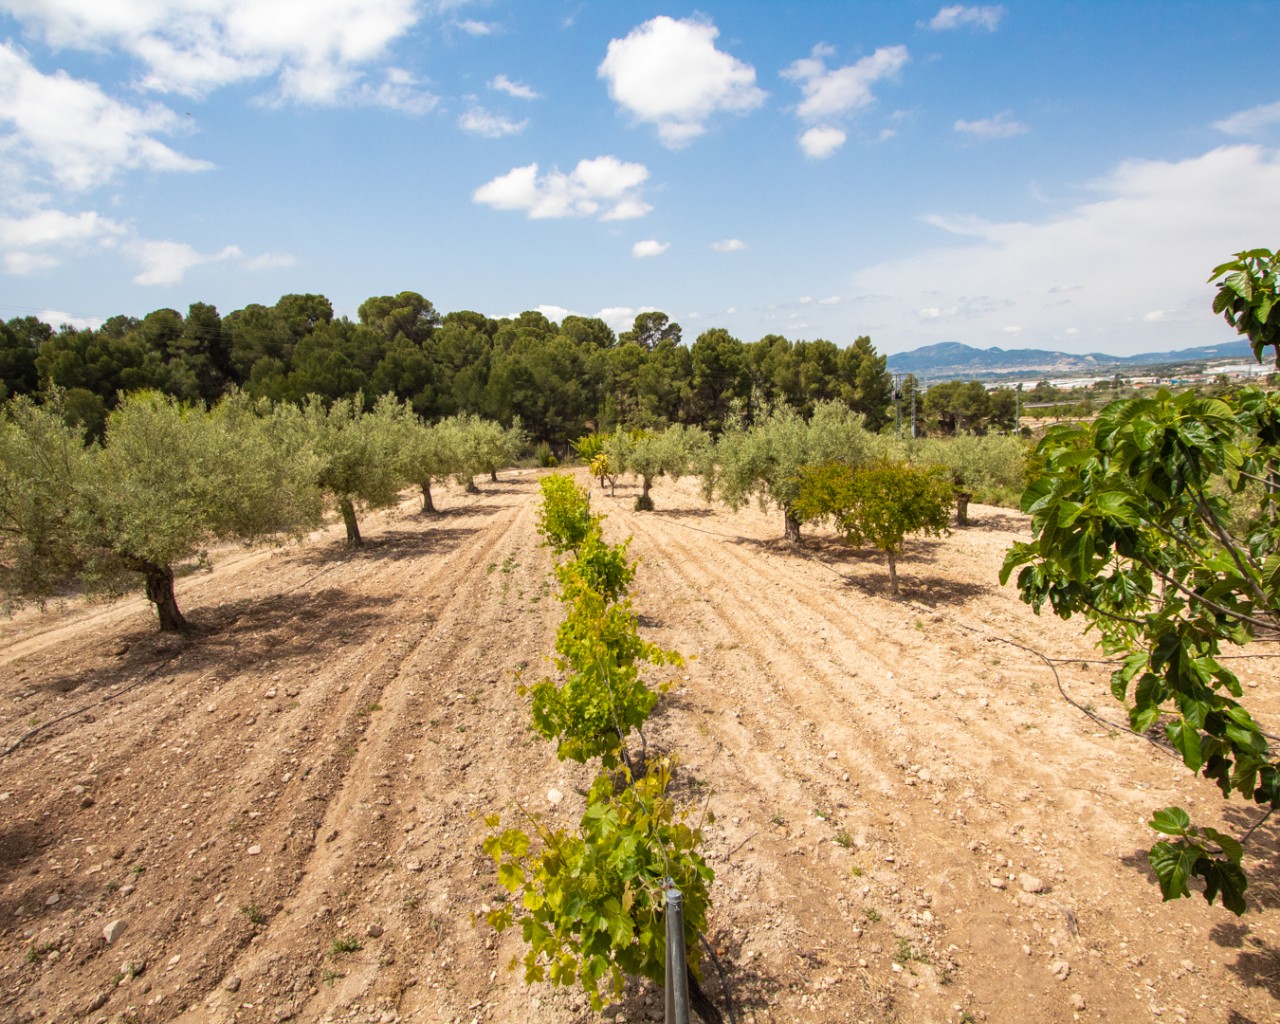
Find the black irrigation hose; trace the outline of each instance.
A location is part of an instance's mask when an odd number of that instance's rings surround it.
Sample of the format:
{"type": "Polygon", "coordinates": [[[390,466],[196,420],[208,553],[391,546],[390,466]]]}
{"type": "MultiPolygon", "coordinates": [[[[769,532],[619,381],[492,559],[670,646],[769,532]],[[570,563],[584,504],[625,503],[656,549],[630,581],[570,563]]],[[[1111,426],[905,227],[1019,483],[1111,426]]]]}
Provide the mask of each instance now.
{"type": "Polygon", "coordinates": [[[720,982],[731,1024],[737,1024],[737,1020],[732,992],[722,965],[713,948],[703,932],[699,931],[698,936],[704,949],[710,957],[716,969],[720,982]]]}
{"type": "MultiPolygon", "coordinates": [[[[1054,675],[1056,685],[1063,699],[1069,704],[1100,725],[1116,730],[1133,731],[1128,725],[1117,723],[1103,717],[1076,701],[1066,692],[1055,664],[1055,659],[1051,659],[1034,648],[1003,637],[987,635],[978,630],[960,623],[952,623],[957,627],[979,636],[986,636],[990,639],[1011,645],[1042,660],[1054,675]]],[[[1178,757],[1168,745],[1144,733],[1137,735],[1169,756],[1178,757]]],[[[1069,663],[1078,659],[1060,659],[1069,663]]]]}
{"type": "MultiPolygon", "coordinates": [[[[1096,714],[1078,703],[1066,693],[1055,664],[1121,664],[1117,660],[1106,659],[1050,658],[1039,651],[1005,638],[996,636],[991,639],[1010,644],[1041,659],[1053,672],[1058,689],[1064,700],[1100,725],[1114,729],[1132,731],[1128,724],[1115,723],[1096,714]]],[[[831,565],[821,556],[801,549],[797,552],[803,557],[814,562],[843,579],[849,579],[847,575],[831,565]]],[[[1280,654],[1234,654],[1218,656],[1217,660],[1256,659],[1280,658],[1280,654]]],[[[718,533],[675,520],[670,520],[685,528],[725,539],[736,539],[731,535],[718,533]]],[[[1175,756],[1165,744],[1142,733],[1142,738],[1171,756],[1175,756]]],[[[1280,742],[1280,737],[1259,729],[1261,735],[1275,742],[1280,742]]],[[[986,635],[977,630],[959,623],[952,624],[981,636],[986,635]]]]}

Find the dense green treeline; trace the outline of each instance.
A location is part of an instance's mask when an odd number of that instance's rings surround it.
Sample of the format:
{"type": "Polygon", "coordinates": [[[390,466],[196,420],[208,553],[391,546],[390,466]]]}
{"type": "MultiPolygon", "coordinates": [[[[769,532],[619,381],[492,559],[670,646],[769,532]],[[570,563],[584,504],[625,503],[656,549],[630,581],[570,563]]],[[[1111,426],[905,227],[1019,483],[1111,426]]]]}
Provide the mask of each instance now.
{"type": "Polygon", "coordinates": [[[497,320],[469,310],[441,315],[423,295],[408,291],[369,299],[359,307],[357,320],[335,316],[331,302],[322,295],[285,295],[273,306],[252,304],[223,316],[208,303],[192,303],[185,316],[173,309],[159,309],[142,318],[114,316],[95,329],[54,328],[31,316],[0,323],[0,398],[60,388],[66,416],[98,437],[120,395],[146,388],[186,401],[211,404],[232,389],[277,402],[302,403],[312,394],[327,402],[362,394],[370,408],[382,394],[396,396],[429,421],[468,413],[510,425],[518,418],[531,439],[559,446],[595,427],[697,425],[718,433],[734,409],[751,418],[761,406],[787,405],[807,417],[818,403],[834,400],[863,415],[873,431],[893,420],[893,381],[868,338],[862,336],[845,349],[825,340],[793,342],[774,334],[746,344],[720,328],[711,328],[686,345],[680,325],[661,312],[640,313],[632,329],[618,335],[600,319],[568,315],[558,324],[535,311],[497,320]]]}

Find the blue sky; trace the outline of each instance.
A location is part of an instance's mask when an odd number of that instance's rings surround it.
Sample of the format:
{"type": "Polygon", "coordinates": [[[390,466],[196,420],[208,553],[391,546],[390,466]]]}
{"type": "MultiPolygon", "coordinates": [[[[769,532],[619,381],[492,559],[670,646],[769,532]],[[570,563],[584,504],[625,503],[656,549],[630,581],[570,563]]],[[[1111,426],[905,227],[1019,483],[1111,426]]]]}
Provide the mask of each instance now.
{"type": "Polygon", "coordinates": [[[1275,3],[1008,2],[999,5],[741,0],[675,8],[612,0],[0,0],[0,319],[29,314],[78,325],[202,300],[225,312],[292,292],[322,292],[351,317],[365,297],[412,289],[447,310],[601,316],[622,330],[641,309],[662,309],[683,325],[688,338],[716,325],[749,342],[769,333],[847,343],[866,333],[883,354],[943,341],[1126,354],[1225,341],[1231,334],[1209,312],[1208,270],[1242,248],[1280,246],[1280,89],[1270,72],[1275,3]]]}

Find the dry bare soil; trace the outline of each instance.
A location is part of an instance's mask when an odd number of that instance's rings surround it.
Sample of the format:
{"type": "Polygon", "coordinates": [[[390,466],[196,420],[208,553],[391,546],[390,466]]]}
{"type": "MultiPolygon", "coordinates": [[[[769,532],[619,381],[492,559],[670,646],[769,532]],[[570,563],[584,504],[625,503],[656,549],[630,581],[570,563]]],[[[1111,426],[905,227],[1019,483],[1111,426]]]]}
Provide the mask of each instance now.
{"type": "MultiPolygon", "coordinates": [[[[445,492],[441,517],[419,518],[413,500],[365,522],[367,549],[348,555],[336,527],[283,550],[214,552],[214,569],[181,578],[178,597],[195,630],[161,637],[143,600],[32,611],[0,624],[0,744],[25,741],[0,758],[0,1021],[588,1021],[597,1019],[577,992],[527,985],[505,968],[522,945],[472,920],[499,890],[480,846],[483,812],[522,805],[572,821],[591,775],[532,734],[516,678],[544,673],[560,613],[535,527],[538,473],[509,471],[479,495],[445,492]]],[[[611,540],[631,535],[641,564],[634,595],[645,636],[694,657],[648,727],[648,748],[679,753],[678,796],[712,809],[706,844],[716,874],[710,932],[744,1021],[1259,1022],[1280,1020],[1280,952],[1276,828],[1269,823],[1254,836],[1249,914],[1241,920],[1196,898],[1162,906],[1145,858],[1150,811],[1180,801],[1215,821],[1223,801],[1160,748],[1126,731],[1103,664],[1057,661],[1062,690],[1097,719],[1066,702],[1050,667],[1026,647],[1060,660],[1098,658],[1080,623],[1036,617],[995,580],[1003,552],[1027,524],[1008,510],[974,507],[975,524],[941,541],[913,543],[902,565],[904,600],[891,601],[880,556],[844,550],[818,530],[803,552],[777,546],[781,517],[705,506],[691,480],[656,486],[657,513],[631,512],[634,488],[593,492],[611,540]]],[[[1269,729],[1277,727],[1275,660],[1237,661],[1269,729]]],[[[644,982],[606,1012],[621,1021],[661,1018],[658,995],[644,982]]]]}

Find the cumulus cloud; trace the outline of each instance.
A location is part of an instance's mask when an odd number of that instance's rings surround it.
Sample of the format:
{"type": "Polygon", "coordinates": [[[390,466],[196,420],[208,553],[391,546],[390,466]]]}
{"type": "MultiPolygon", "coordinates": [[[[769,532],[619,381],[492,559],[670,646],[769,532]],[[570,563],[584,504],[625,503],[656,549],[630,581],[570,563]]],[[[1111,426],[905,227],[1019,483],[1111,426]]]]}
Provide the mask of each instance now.
{"type": "Polygon", "coordinates": [[[748,245],[742,240],[735,238],[730,238],[724,240],[712,243],[711,248],[715,251],[721,253],[726,253],[742,251],[748,249],[748,245]]]}
{"type": "Polygon", "coordinates": [[[982,5],[976,6],[950,5],[944,7],[927,23],[927,27],[936,31],[946,31],[967,28],[975,28],[995,32],[1006,10],[1002,5],[982,5]]]}
{"type": "Polygon", "coordinates": [[[830,156],[847,141],[847,133],[836,125],[840,120],[868,107],[876,101],[873,88],[878,82],[896,75],[909,60],[906,46],[884,47],[850,65],[832,69],[827,67],[826,60],[835,51],[824,43],[813,48],[810,56],[794,62],[780,73],[799,87],[804,97],[796,109],[797,117],[809,126],[798,138],[799,147],[809,158],[822,159],[830,156]]]}
{"type": "MultiPolygon", "coordinates": [[[[344,98],[348,104],[356,106],[374,106],[416,115],[428,113],[439,105],[439,97],[424,89],[419,79],[410,72],[402,68],[392,67],[385,70],[381,82],[359,81],[348,88],[344,98]]],[[[322,90],[316,102],[327,103],[332,100],[322,90]]]]}
{"type": "Polygon", "coordinates": [[[660,255],[666,251],[669,247],[670,243],[660,242],[655,239],[649,239],[637,242],[632,247],[632,255],[636,258],[646,258],[660,255]]]}
{"type": "Polygon", "coordinates": [[[851,276],[863,322],[882,322],[901,348],[948,339],[983,345],[1010,324],[1034,325],[1034,343],[1045,346],[1063,340],[1122,353],[1157,347],[1175,348],[1223,340],[1224,325],[1211,313],[1212,287],[1203,283],[1210,268],[1257,237],[1258,224],[1280,223],[1280,151],[1239,144],[1180,161],[1130,160],[1086,187],[1086,200],[1041,221],[994,222],[971,216],[929,216],[926,221],[950,233],[952,242],[907,258],[863,268],[851,276]],[[1153,311],[1190,311],[1185,321],[1177,317],[1143,318],[1153,311]],[[931,282],[934,291],[921,303],[920,282],[931,282]]]}
{"type": "Polygon", "coordinates": [[[454,26],[468,35],[479,37],[487,36],[496,32],[498,27],[496,23],[468,19],[454,22],[454,26]]]}
{"type": "Polygon", "coordinates": [[[162,171],[197,171],[211,168],[211,163],[183,155],[159,140],[156,135],[176,133],[183,126],[176,113],[156,103],[137,108],[108,97],[95,83],[73,78],[62,71],[47,76],[35,68],[24,53],[9,43],[0,43],[0,124],[9,130],[0,139],[0,149],[27,167],[45,168],[60,185],[79,192],[107,183],[122,169],[144,169],[162,171]]]}
{"type": "Polygon", "coordinates": [[[795,61],[781,73],[783,77],[798,84],[804,96],[796,112],[806,122],[824,121],[866,108],[874,102],[872,88],[877,82],[897,74],[908,61],[909,55],[906,46],[883,47],[853,64],[834,69],[827,68],[825,58],[834,52],[831,47],[821,44],[814,47],[810,57],[795,61]]]}
{"type": "Polygon", "coordinates": [[[511,80],[504,74],[499,74],[488,83],[490,88],[503,92],[515,98],[531,100],[540,98],[540,94],[525,84],[511,80]]]}
{"type": "Polygon", "coordinates": [[[643,310],[638,310],[632,307],[605,307],[595,315],[607,324],[616,332],[632,329],[636,315],[643,310]]]}
{"type": "Polygon", "coordinates": [[[607,81],[610,97],[639,121],[656,125],[661,142],[672,149],[681,147],[705,132],[707,121],[718,112],[746,113],[760,106],[767,95],[757,87],[754,67],[715,47],[719,31],[711,22],[698,19],[679,20],[660,15],[632,30],[625,38],[611,40],[597,74],[607,81]]]}
{"type": "Polygon", "coordinates": [[[201,253],[187,243],[159,240],[138,240],[128,244],[124,250],[142,269],[133,279],[134,283],[141,285],[170,285],[180,283],[189,269],[200,265],[240,258],[243,254],[236,245],[227,246],[215,253],[201,253]]]}
{"type": "Polygon", "coordinates": [[[10,251],[3,254],[5,273],[16,276],[26,276],[40,271],[53,269],[60,265],[61,260],[47,253],[35,253],[27,251],[10,251]]]}
{"type": "Polygon", "coordinates": [[[460,128],[469,133],[492,139],[500,138],[521,133],[528,125],[527,119],[516,122],[502,115],[493,113],[482,107],[476,106],[466,111],[459,119],[458,123],[460,128]]]}
{"type": "Polygon", "coordinates": [[[62,253],[83,251],[90,246],[104,247],[113,245],[128,232],[126,226],[92,211],[73,213],[46,208],[27,211],[18,216],[0,217],[0,248],[6,274],[27,275],[54,268],[62,263],[62,253]]]}
{"type": "Polygon", "coordinates": [[[515,168],[479,187],[473,194],[473,201],[502,210],[524,210],[530,219],[597,216],[603,220],[617,220],[643,216],[652,208],[641,200],[638,190],[650,174],[642,164],[623,162],[610,155],[593,159],[584,159],[568,174],[555,170],[540,176],[538,163],[515,168]]]}
{"type": "Polygon", "coordinates": [[[124,226],[93,211],[86,211],[74,214],[52,209],[43,209],[23,217],[13,218],[0,217],[0,246],[7,248],[30,248],[81,242],[125,233],[124,226]]]}
{"type": "Polygon", "coordinates": [[[44,310],[38,315],[40,320],[56,328],[66,325],[78,330],[99,328],[105,321],[103,317],[97,317],[71,314],[55,310],[44,310]]]}
{"type": "Polygon", "coordinates": [[[372,102],[390,96],[396,109],[418,112],[422,105],[406,103],[402,92],[389,92],[363,82],[365,68],[384,58],[388,48],[419,21],[419,4],[414,0],[333,0],[303,5],[287,0],[202,0],[180,3],[103,0],[9,0],[6,6],[27,28],[55,47],[126,51],[142,62],[147,70],[140,84],[150,90],[200,96],[216,88],[241,81],[277,76],[280,99],[308,103],[372,102]]]}
{"type": "Polygon", "coordinates": [[[1011,111],[1002,111],[993,117],[971,121],[962,119],[955,121],[953,128],[957,133],[970,135],[983,139],[998,139],[1009,138],[1027,133],[1030,129],[1027,124],[1012,119],[1011,111]]]}
{"type": "Polygon", "coordinates": [[[842,146],[848,138],[843,130],[832,127],[812,127],[801,134],[798,141],[801,149],[808,157],[816,159],[823,159],[830,156],[842,146]]]}
{"type": "Polygon", "coordinates": [[[1212,127],[1225,134],[1234,136],[1251,137],[1261,135],[1267,130],[1280,124],[1280,101],[1274,103],[1256,106],[1233,114],[1214,123],[1212,127]]]}

